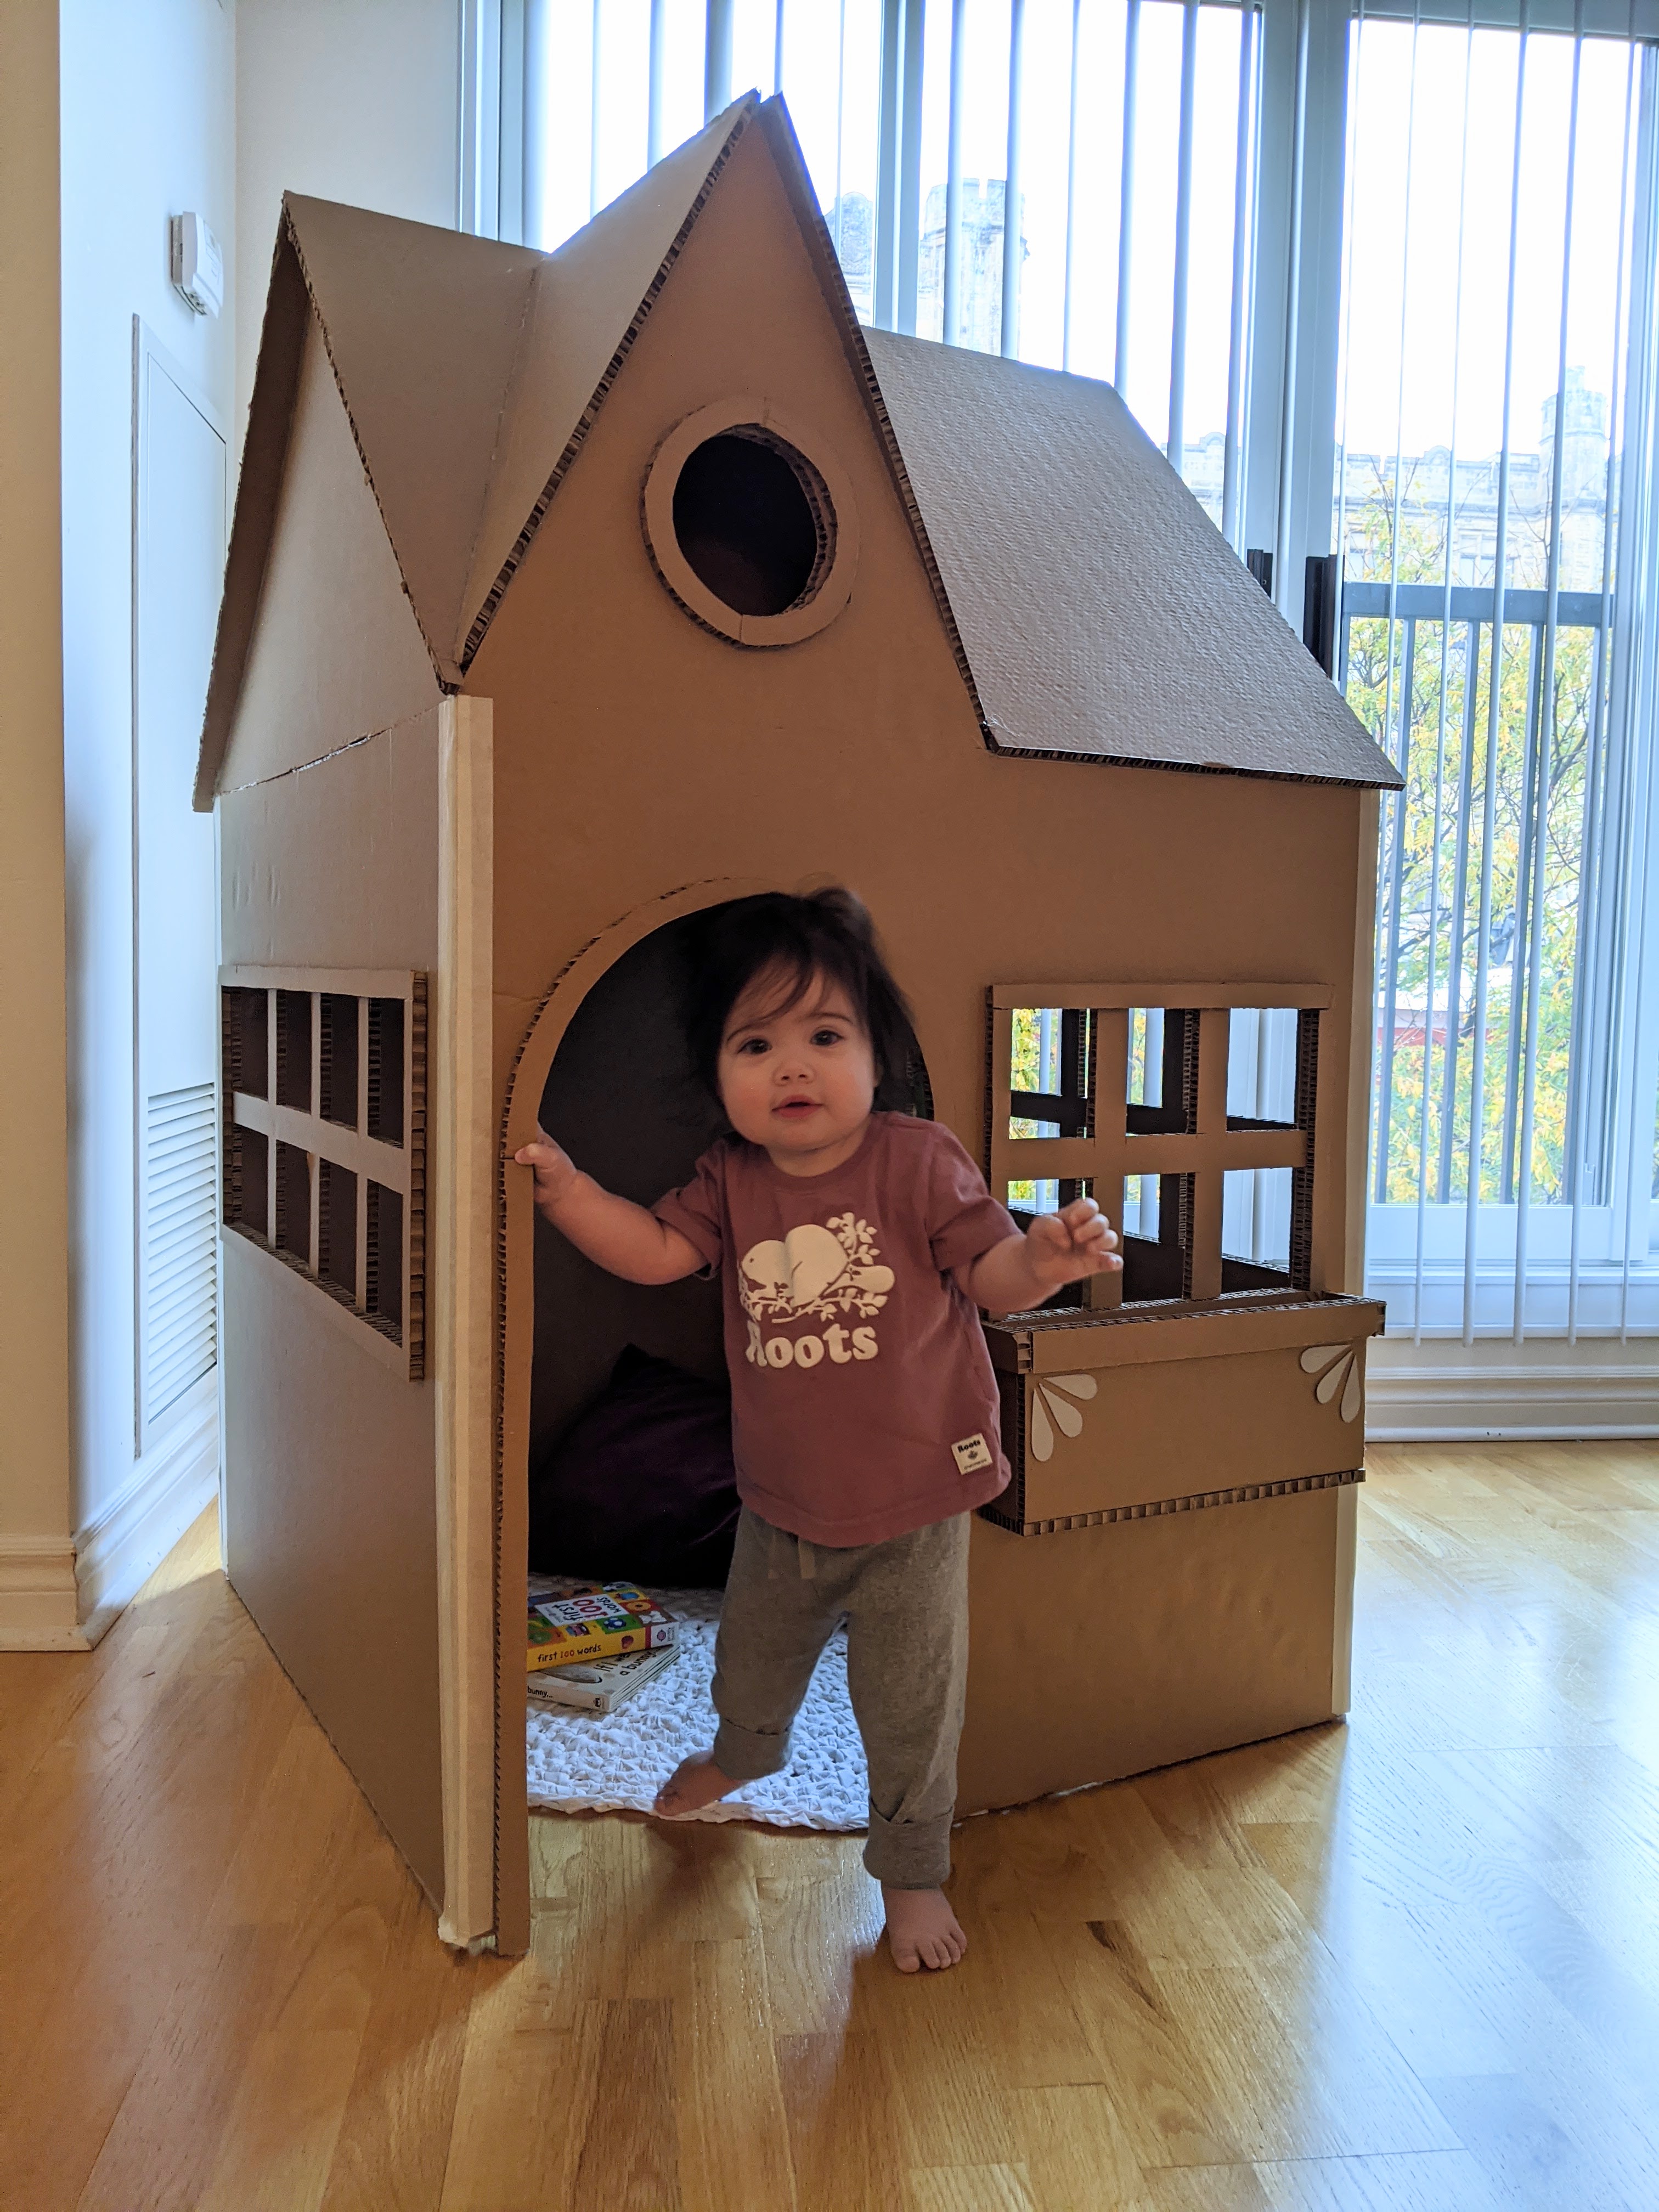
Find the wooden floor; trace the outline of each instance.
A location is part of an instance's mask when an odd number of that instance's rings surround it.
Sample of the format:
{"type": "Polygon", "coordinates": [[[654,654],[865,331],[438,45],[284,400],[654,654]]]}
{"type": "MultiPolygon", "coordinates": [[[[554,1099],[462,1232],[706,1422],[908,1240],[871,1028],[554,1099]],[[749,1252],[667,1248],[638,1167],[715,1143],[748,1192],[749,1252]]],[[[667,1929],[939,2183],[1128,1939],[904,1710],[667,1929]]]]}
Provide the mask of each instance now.
{"type": "Polygon", "coordinates": [[[605,1818],[532,1820],[537,1936],[527,1961],[456,1960],[331,1751],[218,1575],[212,1525],[204,1522],[94,1655],[0,1657],[0,2206],[6,2212],[217,2208],[234,2212],[605,2212],[1121,2208],[1121,2212],[1650,2212],[1659,2203],[1659,1447],[1379,1448],[1363,1510],[1352,1721],[963,1827],[954,1892],[973,1949],[948,1978],[903,1980],[886,1964],[856,1842],[605,1818]]]}

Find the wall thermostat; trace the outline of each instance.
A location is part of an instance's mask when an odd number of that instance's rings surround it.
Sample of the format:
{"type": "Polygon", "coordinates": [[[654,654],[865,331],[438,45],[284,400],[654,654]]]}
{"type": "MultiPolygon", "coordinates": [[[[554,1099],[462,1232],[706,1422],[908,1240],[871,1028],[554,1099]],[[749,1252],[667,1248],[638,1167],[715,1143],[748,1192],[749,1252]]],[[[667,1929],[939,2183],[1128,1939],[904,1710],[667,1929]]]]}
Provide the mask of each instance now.
{"type": "Polygon", "coordinates": [[[171,217],[171,281],[194,313],[217,317],[223,301],[223,270],[222,249],[216,239],[199,216],[188,212],[171,217]]]}

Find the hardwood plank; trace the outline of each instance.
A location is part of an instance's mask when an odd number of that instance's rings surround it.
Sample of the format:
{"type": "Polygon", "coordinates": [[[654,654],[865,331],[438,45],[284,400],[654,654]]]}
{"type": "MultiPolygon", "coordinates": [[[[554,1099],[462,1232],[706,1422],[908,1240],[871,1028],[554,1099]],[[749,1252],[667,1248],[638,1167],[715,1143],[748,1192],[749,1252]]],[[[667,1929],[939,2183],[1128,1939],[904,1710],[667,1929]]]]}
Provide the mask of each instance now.
{"type": "Polygon", "coordinates": [[[1274,2212],[1272,2203],[1252,2164],[1153,2169],[1145,2176],[1146,2212],[1274,2212]]]}
{"type": "Polygon", "coordinates": [[[1115,2212],[1151,2212],[1144,2177],[1113,2091],[1091,2086],[1022,2089],[1010,2101],[1024,2151],[1024,2163],[1033,2197],[1044,2212],[1054,2207],[1110,2205],[1115,2212]]]}
{"type": "Polygon", "coordinates": [[[959,1882],[956,1905],[971,1926],[977,1972],[991,1984],[985,2001],[996,2014],[1018,2026],[1004,2049],[1001,2078],[1005,2087],[1034,2089],[1103,2083],[1107,2078],[1105,2061],[1081,2018],[1069,1987],[1049,1954],[1044,1929],[1031,1913],[1003,1910],[974,1911],[970,1887],[959,1882]]]}
{"type": "Polygon", "coordinates": [[[514,1971],[501,1961],[462,1959],[431,1941],[430,1905],[408,1871],[398,1867],[396,1893],[387,1905],[384,1960],[359,2046],[356,2067],[345,2101],[319,2212],[437,2212],[442,2192],[450,2135],[459,2089],[467,2019],[474,1996],[514,1971]]]}
{"type": "Polygon", "coordinates": [[[681,2199],[689,2212],[724,2212],[735,2203],[793,2211],[797,2199],[790,2140],[770,2021],[763,1946],[757,1932],[743,1941],[696,1942],[688,1947],[684,1993],[675,2002],[672,2096],[677,2119],[681,2199]]]}
{"type": "Polygon", "coordinates": [[[939,2167],[910,2171],[905,2200],[915,2212],[1040,2212],[1040,2202],[1031,2193],[1027,2170],[1023,2164],[1000,2164],[989,2166],[939,2167]]]}
{"type": "Polygon", "coordinates": [[[1095,1921],[1072,1931],[1050,1930],[1050,1951],[1114,2086],[1115,2101],[1133,2152],[1143,2163],[1225,2164],[1242,2160],[1243,2148],[1202,2057],[1194,2048],[1160,1981],[1158,1971],[1124,1921],[1095,1921]]]}
{"type": "Polygon", "coordinates": [[[1167,2170],[1147,2177],[1149,2212],[1498,2212],[1500,2203],[1476,2162],[1462,2151],[1261,2163],[1249,2167],[1167,2170]]]}
{"type": "Polygon", "coordinates": [[[891,2056],[878,2036],[821,2033],[786,2035],[777,2042],[777,2062],[799,2212],[842,2212],[891,2203],[894,2176],[903,2167],[900,2124],[891,2076],[891,2056]]]}
{"type": "Polygon", "coordinates": [[[1642,2195],[1630,2197],[1597,2158],[1567,2135],[1523,2078],[1515,2075],[1436,2080],[1429,2084],[1438,2102],[1455,2124],[1470,2154],[1502,2204],[1572,2207],[1572,2212],[1638,2212],[1650,2199],[1654,2169],[1650,2167],[1642,2195]]]}
{"type": "Polygon", "coordinates": [[[781,2039],[837,2038],[843,2033],[851,2005],[854,1961],[872,1952],[884,1937],[881,1893],[844,1838],[803,1835],[781,1839],[757,1863],[757,1911],[764,1947],[769,2002],[774,2034],[781,2039]]]}
{"type": "Polygon", "coordinates": [[[367,1856],[374,1875],[400,1874],[325,1738],[298,1715],[270,1772],[257,1819],[207,1911],[199,1937],[185,1950],[177,1990],[158,2021],[80,2201],[79,2212],[119,2212],[131,2204],[179,2203],[214,2209],[239,2204],[295,2212],[319,2200],[367,2014],[367,1986],[383,1955],[384,1930],[360,1903],[367,1856]]]}
{"type": "Polygon", "coordinates": [[[259,1803],[280,1747],[295,1723],[299,1704],[238,1604],[220,1601],[208,1612],[194,1601],[173,1612],[177,1638],[154,1652],[155,1666],[134,1682],[112,1655],[82,1710],[80,1725],[34,1767],[12,1808],[8,1845],[0,1854],[0,1972],[7,1999],[0,2012],[0,2138],[9,2185],[32,2212],[77,2203],[154,2032],[190,1971],[207,1905],[259,1803]]]}
{"type": "Polygon", "coordinates": [[[684,2203],[678,2171],[673,2006],[662,1999],[624,1998],[605,2005],[593,2040],[592,2089],[576,2149],[568,2202],[617,2208],[615,2212],[679,2212],[684,2203]]]}
{"type": "Polygon", "coordinates": [[[593,2007],[578,2031],[513,2027],[514,2003],[510,1992],[500,1988],[473,2002],[452,2130],[444,2142],[446,2164],[440,2201],[442,2212],[546,2212],[546,2207],[571,2201],[567,2189],[573,2161],[572,2136],[585,2127],[594,2096],[602,2007],[593,2007]]]}

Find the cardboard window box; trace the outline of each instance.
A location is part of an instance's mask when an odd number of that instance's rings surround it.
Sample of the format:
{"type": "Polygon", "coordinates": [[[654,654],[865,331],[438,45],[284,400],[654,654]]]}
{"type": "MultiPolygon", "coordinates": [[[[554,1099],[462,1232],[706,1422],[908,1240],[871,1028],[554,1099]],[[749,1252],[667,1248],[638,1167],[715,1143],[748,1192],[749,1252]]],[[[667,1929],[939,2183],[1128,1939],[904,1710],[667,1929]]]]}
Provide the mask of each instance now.
{"type": "Polygon", "coordinates": [[[1161,1510],[1184,1510],[1183,1502],[1232,1502],[1352,1477],[1364,1462],[1363,1370],[1364,1340],[1382,1331],[1384,1309],[1377,1302],[1343,1296],[1245,1293],[1205,1302],[1172,1300],[1118,1309],[1035,1311],[985,1325],[1001,1393],[1002,1440],[1013,1474],[1008,1488],[982,1511],[999,1525],[1036,1535],[1161,1510]]]}

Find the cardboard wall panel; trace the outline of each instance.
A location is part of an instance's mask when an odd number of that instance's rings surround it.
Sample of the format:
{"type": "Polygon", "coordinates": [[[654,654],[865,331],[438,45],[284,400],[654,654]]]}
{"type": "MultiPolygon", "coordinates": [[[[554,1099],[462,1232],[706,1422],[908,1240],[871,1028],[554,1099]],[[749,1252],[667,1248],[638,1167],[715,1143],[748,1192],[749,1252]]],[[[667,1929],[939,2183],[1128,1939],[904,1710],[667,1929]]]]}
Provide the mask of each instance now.
{"type": "Polygon", "coordinates": [[[433,968],[438,957],[438,708],[383,732],[306,771],[225,794],[221,802],[222,954],[227,964],[334,969],[433,968]]]}
{"type": "MultiPolygon", "coordinates": [[[[443,1902],[435,1384],[410,1382],[365,1326],[334,1308],[323,1289],[234,1232],[224,1235],[226,1525],[230,1578],[436,1903],[443,1902]]],[[[221,799],[222,939],[226,964],[319,974],[319,989],[339,970],[439,970],[440,720],[439,708],[306,769],[221,799]]]]}
{"type": "Polygon", "coordinates": [[[1018,1803],[1042,1792],[1106,1780],[1322,1721],[1331,1717],[1340,1500],[1352,1491],[1327,1490],[1040,1537],[1021,1536],[976,1518],[970,1556],[970,1649],[967,1723],[961,1748],[959,1812],[1018,1803]]]}
{"type": "Polygon", "coordinates": [[[225,1501],[228,1577],[434,1902],[443,1895],[433,1384],[411,1384],[359,1350],[325,1307],[325,1294],[273,1257],[232,1234],[222,1238],[225,1319],[225,1501]]]}
{"type": "Polygon", "coordinates": [[[315,317],[307,323],[289,451],[231,742],[217,780],[222,790],[251,784],[296,768],[436,705],[439,685],[358,454],[315,317]]]}

